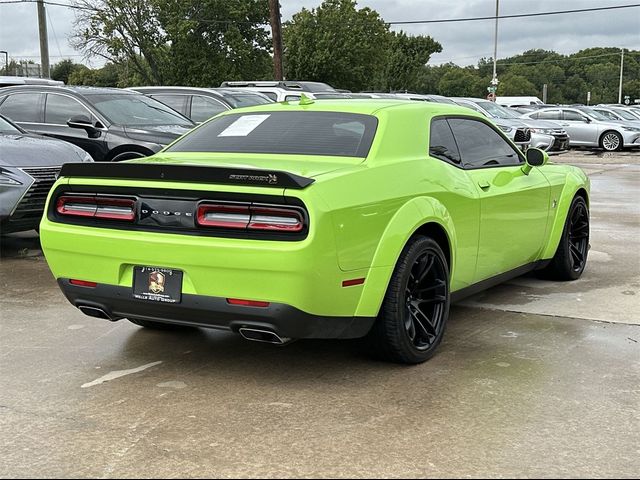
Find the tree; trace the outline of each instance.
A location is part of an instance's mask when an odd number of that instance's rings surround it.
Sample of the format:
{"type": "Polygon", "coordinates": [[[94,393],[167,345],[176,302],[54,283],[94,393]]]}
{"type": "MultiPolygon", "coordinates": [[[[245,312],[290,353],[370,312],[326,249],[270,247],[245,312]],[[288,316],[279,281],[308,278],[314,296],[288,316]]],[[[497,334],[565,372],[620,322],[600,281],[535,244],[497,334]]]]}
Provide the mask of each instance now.
{"type": "Polygon", "coordinates": [[[65,84],[69,84],[69,77],[73,71],[84,66],[75,63],[70,59],[65,59],[53,65],[50,73],[53,80],[63,81],[65,84]]]}
{"type": "Polygon", "coordinates": [[[268,78],[272,75],[271,44],[269,31],[263,27],[269,20],[268,0],[182,0],[178,3],[174,0],[155,0],[159,8],[158,18],[166,33],[166,38],[170,45],[170,61],[166,72],[172,84],[217,87],[223,80],[248,80],[268,78]]]}
{"type": "Polygon", "coordinates": [[[479,92],[480,86],[477,75],[474,69],[456,67],[444,74],[440,80],[438,86],[438,91],[441,95],[457,97],[473,97],[484,96],[483,92],[479,92]]]}
{"type": "Polygon", "coordinates": [[[540,93],[534,84],[529,81],[525,76],[510,73],[504,76],[503,76],[498,88],[498,94],[504,96],[538,96],[540,93]]]}
{"type": "Polygon", "coordinates": [[[425,70],[424,67],[433,53],[437,53],[442,51],[441,45],[429,36],[409,36],[402,31],[398,32],[390,32],[391,39],[386,62],[387,64],[385,73],[386,87],[389,90],[403,90],[416,91],[420,88],[421,76],[425,70]]]}
{"type": "Polygon", "coordinates": [[[376,12],[369,8],[357,9],[355,0],[325,0],[318,8],[310,10],[304,8],[283,26],[284,63],[286,78],[327,82],[335,87],[356,91],[380,88],[385,82],[385,72],[387,65],[385,55],[392,39],[388,27],[376,12]]]}

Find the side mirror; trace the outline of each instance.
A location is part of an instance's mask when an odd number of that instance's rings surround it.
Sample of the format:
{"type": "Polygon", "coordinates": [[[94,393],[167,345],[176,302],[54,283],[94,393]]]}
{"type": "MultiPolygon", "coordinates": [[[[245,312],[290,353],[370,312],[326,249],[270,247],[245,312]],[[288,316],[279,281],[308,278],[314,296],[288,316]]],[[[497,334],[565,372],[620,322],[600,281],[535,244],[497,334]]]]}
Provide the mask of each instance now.
{"type": "Polygon", "coordinates": [[[85,115],[78,115],[71,118],[67,121],[67,125],[71,128],[75,128],[84,129],[87,133],[90,138],[98,138],[101,134],[100,130],[93,125],[90,118],[85,115]]]}
{"type": "Polygon", "coordinates": [[[528,148],[525,154],[526,158],[526,163],[522,167],[522,171],[527,175],[529,174],[533,167],[539,167],[545,165],[548,161],[549,157],[547,153],[541,149],[535,148],[528,148]]]}

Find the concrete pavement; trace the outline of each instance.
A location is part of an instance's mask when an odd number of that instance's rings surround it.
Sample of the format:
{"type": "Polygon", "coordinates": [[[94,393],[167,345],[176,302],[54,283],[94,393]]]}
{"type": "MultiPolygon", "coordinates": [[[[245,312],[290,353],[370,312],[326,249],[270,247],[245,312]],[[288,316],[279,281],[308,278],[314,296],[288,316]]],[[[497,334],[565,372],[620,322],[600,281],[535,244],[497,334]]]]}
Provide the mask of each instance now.
{"type": "Polygon", "coordinates": [[[639,212],[640,156],[593,160],[579,153],[556,161],[582,161],[592,178],[592,249],[586,274],[579,282],[555,283],[525,277],[483,293],[452,309],[449,326],[439,353],[423,366],[407,367],[372,361],[361,350],[358,341],[300,341],[283,348],[246,342],[230,333],[200,330],[179,333],[147,331],[125,321],[111,323],[86,317],[66,302],[38,252],[36,240],[28,234],[3,240],[0,272],[0,477],[206,477],[579,477],[637,477],[640,470],[640,287],[639,212]]]}

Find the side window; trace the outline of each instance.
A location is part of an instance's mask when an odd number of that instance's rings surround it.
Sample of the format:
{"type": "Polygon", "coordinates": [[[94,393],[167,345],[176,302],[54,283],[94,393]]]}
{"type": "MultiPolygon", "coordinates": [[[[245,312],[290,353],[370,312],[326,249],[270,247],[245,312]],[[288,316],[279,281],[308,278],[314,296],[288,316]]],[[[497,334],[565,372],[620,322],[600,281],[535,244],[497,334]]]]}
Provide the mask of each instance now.
{"type": "Polygon", "coordinates": [[[16,122],[28,122],[39,123],[43,121],[42,116],[42,106],[43,94],[39,93],[16,93],[18,94],[9,95],[0,106],[0,113],[12,120],[16,122]]]}
{"type": "Polygon", "coordinates": [[[452,118],[448,120],[460,152],[462,162],[465,168],[477,168],[501,165],[516,165],[522,163],[517,151],[499,134],[492,128],[480,121],[471,119],[452,118]]]}
{"type": "Polygon", "coordinates": [[[563,112],[564,120],[569,121],[573,121],[586,122],[585,117],[581,114],[577,112],[568,110],[563,110],[563,112]]]}
{"type": "Polygon", "coordinates": [[[548,120],[561,120],[561,112],[558,110],[542,110],[534,117],[532,114],[532,118],[548,120]]]}
{"type": "Polygon", "coordinates": [[[187,115],[186,101],[188,97],[187,95],[171,94],[152,94],[151,97],[160,102],[166,105],[184,115],[187,115]]]}
{"type": "Polygon", "coordinates": [[[192,96],[191,113],[190,118],[195,122],[200,123],[205,121],[221,112],[228,110],[222,103],[214,99],[197,95],[192,96]]]}
{"type": "Polygon", "coordinates": [[[302,98],[298,95],[286,95],[284,101],[298,101],[302,98]]]}
{"type": "Polygon", "coordinates": [[[94,120],[90,113],[81,103],[74,99],[66,96],[48,93],[47,96],[45,110],[45,123],[52,124],[66,125],[67,121],[74,116],[81,115],[92,118],[92,123],[94,120]]]}
{"type": "Polygon", "coordinates": [[[273,92],[262,91],[258,93],[261,93],[265,95],[274,101],[277,102],[277,94],[273,92]]]}
{"type": "Polygon", "coordinates": [[[429,144],[429,155],[436,158],[454,163],[458,165],[461,163],[460,156],[453,134],[446,119],[436,119],[431,122],[429,144]]]}

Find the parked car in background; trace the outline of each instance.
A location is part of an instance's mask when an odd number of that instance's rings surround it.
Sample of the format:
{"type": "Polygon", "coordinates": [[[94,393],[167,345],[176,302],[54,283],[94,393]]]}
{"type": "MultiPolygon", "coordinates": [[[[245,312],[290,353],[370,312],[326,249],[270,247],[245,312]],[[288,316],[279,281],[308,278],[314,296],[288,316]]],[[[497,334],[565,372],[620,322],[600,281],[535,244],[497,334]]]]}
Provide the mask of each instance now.
{"type": "Polygon", "coordinates": [[[311,98],[316,98],[314,94],[320,94],[339,93],[334,88],[327,84],[319,82],[299,81],[226,81],[221,84],[221,88],[241,88],[256,91],[267,96],[276,102],[289,101],[295,101],[300,99],[300,93],[304,93],[311,98]]]}
{"type": "Polygon", "coordinates": [[[260,93],[243,89],[204,88],[173,86],[152,86],[148,87],[133,87],[129,89],[146,95],[172,108],[196,123],[200,123],[226,110],[243,107],[269,103],[274,102],[270,98],[260,93]]]}
{"type": "Polygon", "coordinates": [[[535,269],[545,269],[550,278],[573,281],[581,276],[587,261],[589,238],[589,179],[581,169],[570,165],[549,165],[547,153],[534,148],[523,153],[489,119],[466,108],[425,102],[374,99],[344,102],[340,100],[262,105],[223,113],[195,129],[155,156],[113,165],[66,165],[53,191],[41,225],[43,250],[50,268],[66,298],[86,315],[114,321],[125,318],[145,328],[206,327],[236,332],[249,340],[282,344],[301,338],[354,338],[367,336],[373,353],[389,360],[410,364],[423,362],[432,357],[443,339],[451,302],[535,269]]]}
{"type": "Polygon", "coordinates": [[[28,85],[42,85],[59,86],[63,86],[65,82],[48,79],[33,77],[9,76],[0,76],[0,88],[5,87],[11,86],[28,85]]]}
{"type": "Polygon", "coordinates": [[[488,100],[477,98],[461,98],[455,100],[460,104],[473,108],[494,121],[504,130],[508,133],[510,132],[504,128],[522,128],[523,125],[529,128],[531,133],[530,146],[542,149],[549,152],[560,152],[568,150],[569,146],[569,138],[567,133],[560,125],[555,123],[521,118],[518,113],[510,109],[488,100]]]}
{"type": "MultiPolygon", "coordinates": [[[[470,98],[464,98],[452,97],[456,104],[463,106],[481,114],[490,119],[513,141],[520,146],[520,148],[525,149],[530,145],[531,139],[531,132],[529,127],[522,121],[518,119],[504,118],[494,117],[479,105],[478,102],[484,102],[493,103],[482,99],[470,98]]],[[[548,138],[547,143],[552,143],[552,138],[548,138]]]]}
{"type": "Polygon", "coordinates": [[[590,108],[611,120],[617,121],[623,124],[627,125],[640,127],[640,118],[636,117],[634,114],[623,108],[613,107],[607,107],[595,106],[590,108]]]}
{"type": "Polygon", "coordinates": [[[6,233],[31,230],[37,228],[43,212],[47,196],[60,171],[61,166],[66,163],[93,162],[91,156],[80,148],[66,142],[29,133],[0,115],[0,233],[6,233]]]}
{"type": "Polygon", "coordinates": [[[510,107],[522,106],[531,105],[541,105],[544,103],[538,97],[534,96],[497,96],[495,103],[503,106],[510,107]]]}
{"type": "Polygon", "coordinates": [[[81,147],[91,155],[95,161],[119,161],[151,155],[195,126],[189,119],[161,103],[137,92],[119,89],[87,87],[65,87],[26,85],[0,89],[0,113],[28,131],[67,141],[81,147]]]}
{"type": "Polygon", "coordinates": [[[625,126],[618,122],[610,120],[597,112],[586,110],[576,107],[557,106],[540,109],[524,114],[522,118],[530,118],[544,120],[550,120],[558,123],[566,129],[570,137],[570,146],[574,146],[602,148],[607,151],[613,151],[620,150],[625,147],[640,147],[640,128],[625,126]]]}
{"type": "Polygon", "coordinates": [[[397,98],[401,98],[406,99],[418,101],[423,101],[439,103],[457,105],[456,102],[444,96],[432,94],[425,94],[403,93],[393,93],[397,98]]]}

